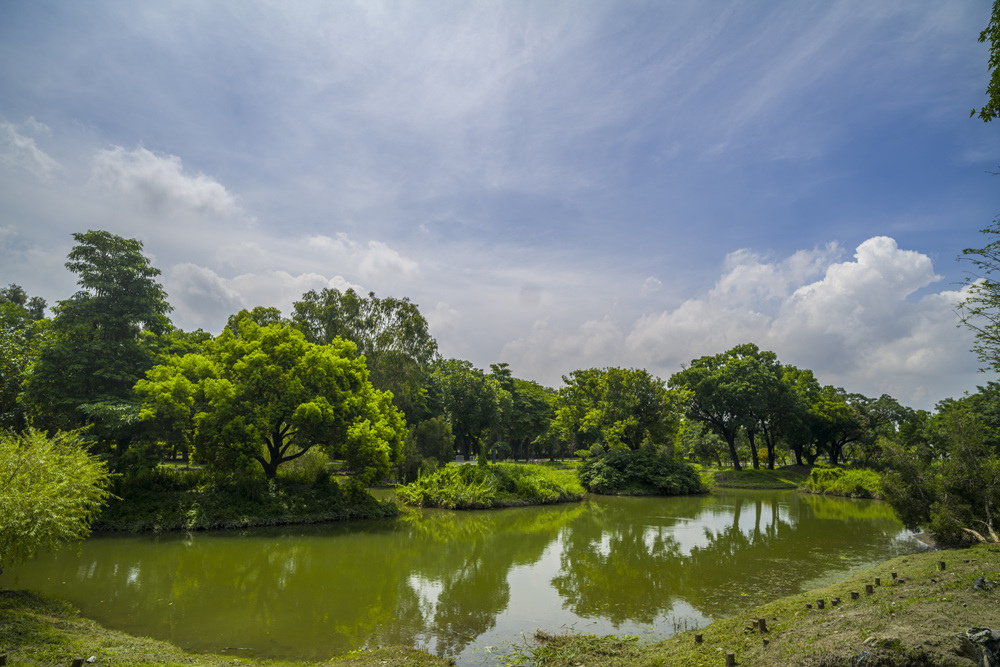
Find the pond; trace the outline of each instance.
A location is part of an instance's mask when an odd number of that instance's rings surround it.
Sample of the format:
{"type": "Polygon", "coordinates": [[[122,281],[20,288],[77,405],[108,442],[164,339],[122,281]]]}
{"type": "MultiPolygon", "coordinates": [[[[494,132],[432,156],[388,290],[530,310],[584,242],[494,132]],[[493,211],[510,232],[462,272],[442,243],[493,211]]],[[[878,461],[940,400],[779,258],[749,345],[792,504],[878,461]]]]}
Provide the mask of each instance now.
{"type": "Polygon", "coordinates": [[[35,560],[0,576],[0,586],[36,589],[61,596],[107,627],[168,640],[191,651],[267,657],[323,659],[355,649],[391,644],[414,645],[457,660],[460,665],[496,664],[495,652],[521,643],[538,629],[660,638],[767,601],[840,579],[855,569],[925,548],[896,521],[887,504],[784,492],[730,491],[708,496],[671,498],[627,498],[590,496],[583,503],[479,512],[420,511],[395,521],[153,536],[95,536],[81,546],[35,560]]]}

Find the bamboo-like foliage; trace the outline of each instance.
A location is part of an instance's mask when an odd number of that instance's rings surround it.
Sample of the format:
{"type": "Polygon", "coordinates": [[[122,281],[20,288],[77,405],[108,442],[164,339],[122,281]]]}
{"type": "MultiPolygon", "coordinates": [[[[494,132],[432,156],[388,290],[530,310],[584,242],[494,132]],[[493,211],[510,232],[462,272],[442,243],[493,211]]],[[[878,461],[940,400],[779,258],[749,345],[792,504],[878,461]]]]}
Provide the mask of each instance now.
{"type": "Polygon", "coordinates": [[[77,435],[72,432],[57,432],[50,437],[41,431],[30,428],[20,434],[0,434],[0,566],[7,567],[23,562],[39,552],[54,549],[68,541],[84,539],[90,532],[90,525],[108,497],[109,474],[104,463],[85,451],[77,435]]]}

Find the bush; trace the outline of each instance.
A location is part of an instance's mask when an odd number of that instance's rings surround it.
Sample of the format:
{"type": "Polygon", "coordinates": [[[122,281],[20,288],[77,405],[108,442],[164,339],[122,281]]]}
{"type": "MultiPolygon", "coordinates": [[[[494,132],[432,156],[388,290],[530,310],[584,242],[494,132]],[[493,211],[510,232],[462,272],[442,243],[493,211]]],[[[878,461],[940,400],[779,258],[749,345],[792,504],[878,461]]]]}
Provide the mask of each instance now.
{"type": "Polygon", "coordinates": [[[451,509],[484,509],[500,507],[547,504],[574,501],[582,498],[584,492],[570,472],[556,470],[538,465],[501,463],[485,466],[461,464],[447,466],[397,489],[397,495],[408,504],[426,507],[439,507],[451,509]]]}
{"type": "Polygon", "coordinates": [[[680,495],[702,493],[706,491],[695,468],[666,454],[641,450],[613,449],[600,456],[588,459],[578,469],[578,477],[585,488],[591,492],[610,495],[680,495]]]}
{"type": "Polygon", "coordinates": [[[870,498],[879,499],[883,498],[881,478],[877,472],[867,469],[824,468],[816,467],[811,472],[805,487],[807,491],[814,493],[855,498],[870,498]]]}

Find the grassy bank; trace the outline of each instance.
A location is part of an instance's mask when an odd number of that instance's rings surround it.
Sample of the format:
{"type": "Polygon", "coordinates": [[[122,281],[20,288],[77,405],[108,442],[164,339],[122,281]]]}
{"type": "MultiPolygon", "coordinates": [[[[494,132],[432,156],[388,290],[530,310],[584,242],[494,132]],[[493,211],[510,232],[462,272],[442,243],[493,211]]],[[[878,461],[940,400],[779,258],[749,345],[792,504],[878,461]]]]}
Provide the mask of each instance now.
{"type": "Polygon", "coordinates": [[[827,468],[815,467],[811,472],[804,488],[807,492],[855,498],[883,499],[880,475],[873,470],[864,469],[827,468]]]}
{"type": "Polygon", "coordinates": [[[785,466],[774,470],[764,469],[757,470],[751,469],[745,469],[740,471],[730,470],[721,471],[715,470],[707,470],[702,473],[702,478],[705,484],[711,487],[741,489],[796,489],[804,486],[809,478],[809,468],[804,466],[785,466]]]}
{"type": "Polygon", "coordinates": [[[417,506],[456,509],[481,509],[548,504],[581,500],[585,491],[576,478],[575,468],[528,464],[499,463],[486,466],[470,464],[451,464],[419,479],[411,484],[397,488],[397,496],[406,503],[417,506]]]}
{"type": "Polygon", "coordinates": [[[443,667],[452,663],[423,652],[403,647],[382,648],[374,651],[357,653],[320,663],[315,663],[242,659],[229,655],[189,654],[168,643],[109,630],[90,620],[79,617],[77,611],[68,603],[45,598],[26,591],[0,591],[0,654],[7,654],[7,666],[20,667],[69,666],[75,657],[95,657],[94,664],[121,667],[141,667],[147,665],[177,665],[215,667],[239,665],[263,665],[305,667],[323,665],[351,667],[443,667]]]}
{"type": "Polygon", "coordinates": [[[997,545],[984,545],[967,550],[939,551],[897,558],[859,573],[840,583],[779,600],[656,643],[644,643],[633,637],[561,635],[539,635],[540,645],[527,653],[512,657],[510,663],[543,667],[574,667],[582,664],[627,667],[662,665],[723,666],[726,652],[733,651],[737,665],[818,666],[848,665],[915,666],[976,665],[978,651],[965,637],[967,629],[985,625],[1000,630],[1000,550],[997,545]],[[765,618],[766,632],[754,627],[755,619],[765,618]],[[852,590],[860,593],[859,599],[851,600],[852,590]],[[938,560],[946,563],[945,570],[939,570],[938,560]],[[697,644],[695,634],[701,634],[703,641],[697,644]],[[824,609],[819,609],[818,600],[824,600],[824,609]],[[872,593],[865,593],[871,583],[872,593]]]}
{"type": "Polygon", "coordinates": [[[398,508],[392,503],[378,501],[366,492],[345,490],[327,474],[281,476],[270,482],[262,478],[211,479],[201,471],[157,469],[138,477],[119,480],[114,491],[116,498],[109,502],[93,525],[94,530],[132,532],[236,528],[357,519],[386,518],[398,515],[398,508]]]}

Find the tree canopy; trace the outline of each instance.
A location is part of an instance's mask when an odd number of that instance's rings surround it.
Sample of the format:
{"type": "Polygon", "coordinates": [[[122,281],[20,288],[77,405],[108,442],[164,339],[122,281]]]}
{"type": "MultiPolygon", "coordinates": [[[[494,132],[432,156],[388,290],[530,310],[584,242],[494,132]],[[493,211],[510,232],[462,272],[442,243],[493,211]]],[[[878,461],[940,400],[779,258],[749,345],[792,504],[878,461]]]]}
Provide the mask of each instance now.
{"type": "Polygon", "coordinates": [[[982,43],[989,43],[990,47],[987,70],[990,74],[986,88],[987,102],[978,110],[972,109],[969,117],[977,115],[986,123],[1000,116],[1000,0],[995,0],[992,9],[990,20],[986,28],[980,33],[978,41],[982,43]]]}
{"type": "Polygon", "coordinates": [[[196,456],[219,470],[234,470],[256,461],[269,479],[274,477],[280,464],[296,459],[317,445],[331,455],[342,456],[357,480],[367,484],[382,479],[399,459],[406,429],[401,415],[391,402],[391,395],[373,388],[363,359],[355,354],[354,344],[339,338],[324,346],[308,342],[302,333],[284,324],[259,325],[250,318],[242,318],[215,339],[204,344],[204,352],[171,357],[150,370],[134,389],[144,398],[142,417],[154,423],[160,433],[171,433],[190,442],[196,456]]]}

